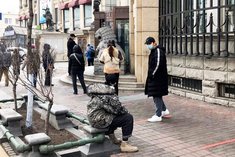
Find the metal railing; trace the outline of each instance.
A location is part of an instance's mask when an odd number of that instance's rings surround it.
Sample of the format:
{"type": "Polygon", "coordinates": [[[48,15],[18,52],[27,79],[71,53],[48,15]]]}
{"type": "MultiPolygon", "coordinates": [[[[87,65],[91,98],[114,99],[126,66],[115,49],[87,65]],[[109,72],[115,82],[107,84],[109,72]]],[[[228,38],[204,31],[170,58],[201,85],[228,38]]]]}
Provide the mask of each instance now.
{"type": "Polygon", "coordinates": [[[204,56],[211,57],[215,56],[222,57],[235,57],[235,39],[234,41],[235,33],[235,4],[234,0],[160,0],[160,7],[159,11],[160,15],[159,20],[159,36],[160,44],[164,46],[166,49],[167,54],[180,55],[204,56]]]}

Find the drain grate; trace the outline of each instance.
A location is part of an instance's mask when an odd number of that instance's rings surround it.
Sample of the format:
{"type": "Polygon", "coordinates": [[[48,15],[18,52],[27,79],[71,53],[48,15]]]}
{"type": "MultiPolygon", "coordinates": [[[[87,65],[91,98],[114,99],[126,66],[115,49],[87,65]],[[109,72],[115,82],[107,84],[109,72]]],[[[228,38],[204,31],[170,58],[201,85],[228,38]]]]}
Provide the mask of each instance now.
{"type": "Polygon", "coordinates": [[[10,142],[6,142],[2,143],[2,146],[6,152],[9,156],[9,157],[13,157],[17,156],[17,155],[12,148],[9,143],[10,142]]]}

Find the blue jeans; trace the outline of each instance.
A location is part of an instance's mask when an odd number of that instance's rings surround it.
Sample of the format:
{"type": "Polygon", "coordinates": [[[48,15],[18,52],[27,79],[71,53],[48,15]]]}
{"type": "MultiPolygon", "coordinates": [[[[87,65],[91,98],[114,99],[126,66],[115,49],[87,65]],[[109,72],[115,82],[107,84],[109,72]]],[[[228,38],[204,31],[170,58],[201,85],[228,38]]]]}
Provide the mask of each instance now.
{"type": "Polygon", "coordinates": [[[161,112],[166,110],[166,107],[163,101],[162,97],[153,97],[153,100],[156,106],[156,114],[159,118],[162,114],[163,113],[161,112]]]}

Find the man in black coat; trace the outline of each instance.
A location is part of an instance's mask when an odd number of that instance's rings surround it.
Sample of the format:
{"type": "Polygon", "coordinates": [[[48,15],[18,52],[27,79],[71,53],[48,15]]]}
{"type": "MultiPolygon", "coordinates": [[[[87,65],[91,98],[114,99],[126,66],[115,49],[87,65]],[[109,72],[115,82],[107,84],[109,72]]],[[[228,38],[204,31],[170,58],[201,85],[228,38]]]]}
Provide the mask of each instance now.
{"type": "Polygon", "coordinates": [[[156,106],[156,112],[152,117],[147,120],[150,122],[155,122],[162,121],[162,117],[168,115],[169,115],[169,111],[166,107],[162,98],[163,96],[168,95],[168,79],[167,68],[165,52],[165,48],[162,47],[158,45],[153,37],[148,37],[145,42],[145,43],[150,51],[148,67],[148,73],[146,81],[145,90],[145,94],[149,96],[149,97],[153,97],[153,100],[156,106]]]}
{"type": "MultiPolygon", "coordinates": [[[[67,56],[69,60],[69,56],[73,53],[73,48],[76,44],[74,40],[76,36],[74,34],[70,34],[70,36],[67,42],[67,56]]],[[[71,68],[69,64],[68,65],[68,74],[71,75],[71,68]]]]}

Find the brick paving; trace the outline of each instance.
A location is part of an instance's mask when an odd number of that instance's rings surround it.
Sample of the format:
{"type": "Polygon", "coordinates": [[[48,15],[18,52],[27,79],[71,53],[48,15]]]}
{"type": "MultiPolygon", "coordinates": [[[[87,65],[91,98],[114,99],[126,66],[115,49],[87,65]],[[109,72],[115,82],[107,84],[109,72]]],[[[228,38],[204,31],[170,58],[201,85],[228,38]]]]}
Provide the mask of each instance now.
{"type": "MultiPolygon", "coordinates": [[[[135,122],[133,135],[130,139],[130,143],[139,147],[139,152],[131,154],[123,153],[112,155],[112,157],[182,157],[235,157],[235,108],[231,108],[207,103],[170,94],[164,98],[166,104],[171,113],[172,117],[157,123],[150,123],[145,120],[154,114],[154,108],[152,98],[147,98],[143,93],[132,95],[126,93],[124,94],[120,93],[120,99],[122,102],[134,116],[135,122]]],[[[85,116],[86,114],[86,105],[90,98],[88,96],[81,94],[83,89],[79,88],[79,95],[73,95],[72,85],[66,85],[59,81],[61,76],[66,74],[67,67],[62,63],[56,65],[55,73],[53,78],[54,88],[53,86],[55,96],[54,99],[56,104],[64,105],[70,108],[73,113],[85,116]]],[[[1,97],[1,92],[11,95],[11,87],[4,87],[3,82],[0,82],[0,99],[1,97]]],[[[25,91],[22,87],[18,87],[18,93],[25,93],[25,91]]],[[[119,137],[121,136],[121,129],[118,129],[116,132],[119,137]]],[[[0,106],[4,107],[10,107],[5,104],[0,106]]]]}

